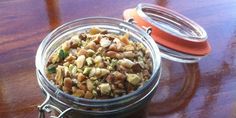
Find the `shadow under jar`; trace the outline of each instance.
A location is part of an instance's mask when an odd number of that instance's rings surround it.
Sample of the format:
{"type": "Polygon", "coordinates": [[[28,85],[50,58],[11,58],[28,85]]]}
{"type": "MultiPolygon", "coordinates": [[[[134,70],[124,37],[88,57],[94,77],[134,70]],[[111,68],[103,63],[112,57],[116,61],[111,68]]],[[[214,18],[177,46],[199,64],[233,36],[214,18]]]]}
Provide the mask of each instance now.
{"type": "Polygon", "coordinates": [[[156,44],[152,38],[142,29],[130,23],[117,19],[113,18],[101,17],[93,17],[89,18],[79,19],[65,24],[59,27],[46,36],[40,45],[37,51],[36,58],[36,68],[37,80],[39,85],[43,92],[46,96],[46,100],[38,107],[40,112],[39,117],[44,118],[45,116],[45,112],[55,111],[56,113],[51,117],[59,118],[64,117],[68,118],[89,117],[125,117],[138,111],[146,106],[150,101],[156,89],[159,82],[160,76],[160,68],[161,58],[159,50],[156,44]],[[130,40],[143,43],[146,48],[150,51],[153,66],[152,69],[152,74],[150,78],[144,85],[133,92],[123,96],[115,98],[109,99],[91,99],[79,98],[68,94],[59,89],[48,80],[46,76],[45,70],[47,62],[51,54],[64,42],[71,36],[76,33],[80,32],[84,32],[94,27],[97,27],[103,29],[105,29],[109,32],[117,34],[123,34],[127,32],[130,34],[130,40]]]}

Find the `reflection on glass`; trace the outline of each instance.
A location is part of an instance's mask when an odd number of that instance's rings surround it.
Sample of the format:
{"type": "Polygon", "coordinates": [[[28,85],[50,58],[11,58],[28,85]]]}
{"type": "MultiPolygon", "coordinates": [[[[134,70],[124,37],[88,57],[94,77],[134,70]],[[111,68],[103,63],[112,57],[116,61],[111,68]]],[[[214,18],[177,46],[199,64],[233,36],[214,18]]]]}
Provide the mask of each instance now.
{"type": "Polygon", "coordinates": [[[148,110],[149,112],[149,116],[157,115],[161,115],[171,113],[181,108],[184,108],[189,102],[195,93],[197,88],[199,84],[200,74],[199,67],[198,63],[189,64],[185,64],[167,61],[168,60],[164,60],[163,62],[162,69],[162,73],[161,80],[159,85],[160,85],[157,89],[156,93],[153,98],[150,105],[148,110]]]}
{"type": "Polygon", "coordinates": [[[156,4],[164,7],[167,6],[168,2],[168,0],[156,0],[156,4]]]}
{"type": "Polygon", "coordinates": [[[58,5],[58,1],[56,0],[45,0],[47,13],[48,14],[48,18],[50,27],[50,30],[52,30],[59,26],[60,22],[60,14],[58,5]]]}

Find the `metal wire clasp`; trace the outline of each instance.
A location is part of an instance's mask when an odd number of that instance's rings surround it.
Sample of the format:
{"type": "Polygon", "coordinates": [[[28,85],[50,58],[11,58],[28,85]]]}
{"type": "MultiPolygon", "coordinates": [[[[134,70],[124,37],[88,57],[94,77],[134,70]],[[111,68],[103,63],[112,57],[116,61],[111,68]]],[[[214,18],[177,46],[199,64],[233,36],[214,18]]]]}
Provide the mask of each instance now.
{"type": "Polygon", "coordinates": [[[38,106],[39,114],[38,118],[45,118],[45,112],[50,113],[51,113],[52,109],[53,110],[59,113],[59,114],[58,116],[54,116],[52,115],[49,117],[54,118],[63,118],[63,116],[69,111],[73,109],[71,108],[69,108],[63,111],[57,107],[49,103],[51,99],[50,95],[47,93],[46,94],[46,98],[44,102],[40,105],[38,106]]]}
{"type": "MultiPolygon", "coordinates": [[[[153,28],[149,27],[142,26],[143,30],[144,29],[147,34],[151,35],[152,31],[152,29],[153,28]]],[[[135,24],[136,26],[137,22],[132,18],[130,18],[126,20],[128,22],[132,24],[135,24]]]]}

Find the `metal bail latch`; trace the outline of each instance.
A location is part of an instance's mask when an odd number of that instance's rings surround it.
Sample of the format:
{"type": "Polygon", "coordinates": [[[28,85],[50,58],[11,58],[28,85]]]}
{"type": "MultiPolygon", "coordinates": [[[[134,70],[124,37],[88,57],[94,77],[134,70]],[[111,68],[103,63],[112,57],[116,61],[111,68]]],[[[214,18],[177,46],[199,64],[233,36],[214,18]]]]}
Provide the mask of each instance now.
{"type": "MultiPolygon", "coordinates": [[[[147,34],[151,35],[152,31],[152,29],[153,28],[149,27],[142,26],[143,30],[144,29],[147,34]]],[[[135,22],[134,18],[130,18],[126,20],[128,22],[132,24],[137,24],[137,22],[135,22]]]]}
{"type": "Polygon", "coordinates": [[[143,28],[146,32],[147,33],[151,36],[152,32],[152,28],[150,27],[141,26],[143,27],[143,28]]]}
{"type": "Polygon", "coordinates": [[[45,118],[45,112],[50,113],[53,111],[55,111],[59,113],[59,115],[57,116],[50,115],[52,116],[49,117],[54,118],[63,118],[64,115],[69,111],[73,109],[74,108],[69,108],[63,111],[61,110],[57,107],[49,103],[51,99],[50,95],[47,93],[46,94],[46,98],[44,102],[40,105],[38,107],[39,113],[38,118],[45,118]]]}

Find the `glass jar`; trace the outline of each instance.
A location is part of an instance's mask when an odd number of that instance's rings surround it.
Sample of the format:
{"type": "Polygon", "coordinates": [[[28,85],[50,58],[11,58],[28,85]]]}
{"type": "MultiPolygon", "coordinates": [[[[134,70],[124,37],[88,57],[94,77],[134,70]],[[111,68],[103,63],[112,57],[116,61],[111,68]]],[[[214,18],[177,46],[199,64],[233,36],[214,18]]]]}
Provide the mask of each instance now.
{"type": "Polygon", "coordinates": [[[161,53],[161,57],[165,58],[169,60],[184,63],[192,63],[197,62],[204,57],[210,53],[211,49],[209,42],[207,40],[208,37],[206,31],[199,25],[193,21],[182,15],[176,12],[166,8],[159,6],[151,4],[143,3],[139,3],[136,8],[131,8],[124,11],[123,15],[125,20],[132,19],[138,26],[143,27],[150,28],[152,31],[151,35],[157,44],[159,48],[161,53]]]}
{"type": "Polygon", "coordinates": [[[71,118],[86,117],[106,117],[110,116],[115,117],[124,117],[129,115],[139,110],[143,107],[149,102],[153,95],[155,91],[159,81],[160,77],[160,70],[161,58],[159,50],[156,44],[152,38],[142,29],[128,22],[113,18],[99,17],[93,17],[89,18],[79,19],[65,24],[59,27],[46,36],[40,45],[37,51],[36,58],[36,68],[37,80],[39,85],[43,92],[46,96],[46,100],[38,107],[40,112],[39,118],[45,117],[44,112],[48,112],[52,110],[59,113],[52,117],[58,118],[65,117],[71,118]],[[115,98],[99,100],[95,99],[88,99],[75,97],[71,95],[65,93],[52,84],[46,77],[45,70],[46,65],[50,55],[52,54],[54,50],[72,35],[79,32],[83,32],[93,27],[97,27],[108,30],[108,32],[119,34],[123,34],[129,31],[131,40],[136,41],[143,43],[146,48],[150,51],[153,65],[152,74],[150,79],[141,87],[135,91],[127,95],[115,98]]]}

